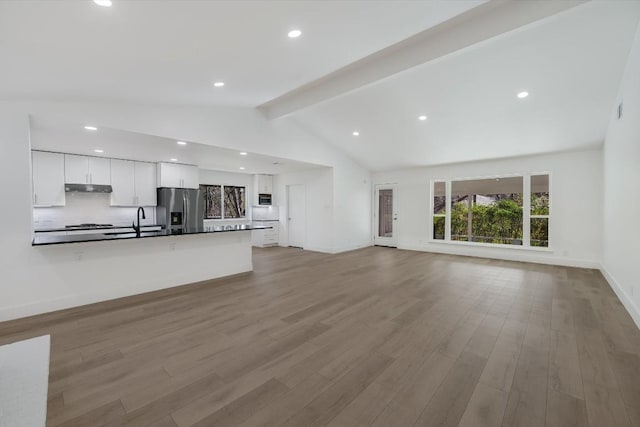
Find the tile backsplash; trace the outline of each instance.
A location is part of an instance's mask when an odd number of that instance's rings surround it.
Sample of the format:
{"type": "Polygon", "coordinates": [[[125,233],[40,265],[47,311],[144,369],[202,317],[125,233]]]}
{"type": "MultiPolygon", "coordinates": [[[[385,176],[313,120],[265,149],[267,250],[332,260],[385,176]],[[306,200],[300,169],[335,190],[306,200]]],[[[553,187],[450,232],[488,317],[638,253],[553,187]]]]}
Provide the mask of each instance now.
{"type": "MultiPolygon", "coordinates": [[[[63,227],[66,225],[86,223],[106,223],[116,225],[130,225],[136,217],[137,207],[110,207],[110,195],[94,193],[66,193],[66,206],[59,207],[33,208],[34,230],[63,227]]],[[[141,224],[156,224],[156,218],[155,207],[145,207],[146,220],[141,220],[141,224]]]]}

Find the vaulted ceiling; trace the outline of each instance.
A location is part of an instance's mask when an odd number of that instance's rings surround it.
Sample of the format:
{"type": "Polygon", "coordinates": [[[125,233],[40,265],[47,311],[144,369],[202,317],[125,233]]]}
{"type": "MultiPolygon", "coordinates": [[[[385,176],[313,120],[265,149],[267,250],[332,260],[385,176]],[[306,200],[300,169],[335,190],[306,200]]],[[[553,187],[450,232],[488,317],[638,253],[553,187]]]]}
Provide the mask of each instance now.
{"type": "Polygon", "coordinates": [[[267,120],[292,122],[327,141],[372,171],[597,147],[602,144],[629,49],[640,20],[640,2],[634,1],[445,1],[114,1],[111,8],[102,8],[89,1],[0,2],[0,99],[26,99],[259,108],[267,120]],[[302,35],[294,40],[286,37],[290,29],[301,29],[302,35]],[[515,94],[526,90],[530,96],[519,100],[515,94]],[[213,88],[214,81],[224,81],[225,87],[213,88]]]}

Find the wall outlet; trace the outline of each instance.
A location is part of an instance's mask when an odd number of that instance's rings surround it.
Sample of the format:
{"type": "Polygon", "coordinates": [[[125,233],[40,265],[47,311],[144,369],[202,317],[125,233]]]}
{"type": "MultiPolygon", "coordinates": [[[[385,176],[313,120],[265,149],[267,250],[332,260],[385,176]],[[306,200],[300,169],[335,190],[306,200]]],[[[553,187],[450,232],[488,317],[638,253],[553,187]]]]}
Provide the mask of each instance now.
{"type": "Polygon", "coordinates": [[[75,257],[77,261],[82,261],[83,259],[83,252],[81,251],[77,251],[79,252],[75,252],[75,257]]]}
{"type": "Polygon", "coordinates": [[[171,251],[175,251],[175,243],[173,242],[169,244],[169,248],[171,251]]]}

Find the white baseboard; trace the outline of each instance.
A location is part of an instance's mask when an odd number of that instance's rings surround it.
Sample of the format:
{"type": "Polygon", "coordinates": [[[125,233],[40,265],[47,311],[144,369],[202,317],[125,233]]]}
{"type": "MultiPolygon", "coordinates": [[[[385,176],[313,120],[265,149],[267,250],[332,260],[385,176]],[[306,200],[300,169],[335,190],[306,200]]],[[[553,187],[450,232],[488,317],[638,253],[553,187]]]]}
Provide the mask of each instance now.
{"type": "Polygon", "coordinates": [[[601,265],[598,261],[585,260],[542,255],[537,253],[519,250],[511,254],[506,254],[502,251],[508,251],[508,249],[501,250],[499,253],[492,248],[469,248],[462,246],[449,247],[444,245],[438,246],[433,245],[428,247],[417,245],[398,245],[399,249],[436,253],[502,260],[511,261],[563,266],[594,269],[600,269],[601,265]]]}
{"type": "Polygon", "coordinates": [[[600,270],[605,279],[608,283],[623,305],[634,321],[636,325],[640,328],[640,311],[633,301],[625,291],[621,285],[612,275],[607,269],[604,265],[601,265],[600,270]]]}

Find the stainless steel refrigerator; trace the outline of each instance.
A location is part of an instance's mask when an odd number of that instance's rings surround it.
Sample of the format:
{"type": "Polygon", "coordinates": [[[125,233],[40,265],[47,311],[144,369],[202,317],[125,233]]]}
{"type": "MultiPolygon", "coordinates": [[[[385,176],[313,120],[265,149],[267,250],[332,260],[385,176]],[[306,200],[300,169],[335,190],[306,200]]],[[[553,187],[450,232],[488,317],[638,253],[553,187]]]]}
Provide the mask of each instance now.
{"type": "Polygon", "coordinates": [[[157,188],[157,208],[156,212],[158,223],[172,230],[190,230],[203,228],[204,212],[204,198],[201,190],[197,189],[171,188],[157,188]]]}

